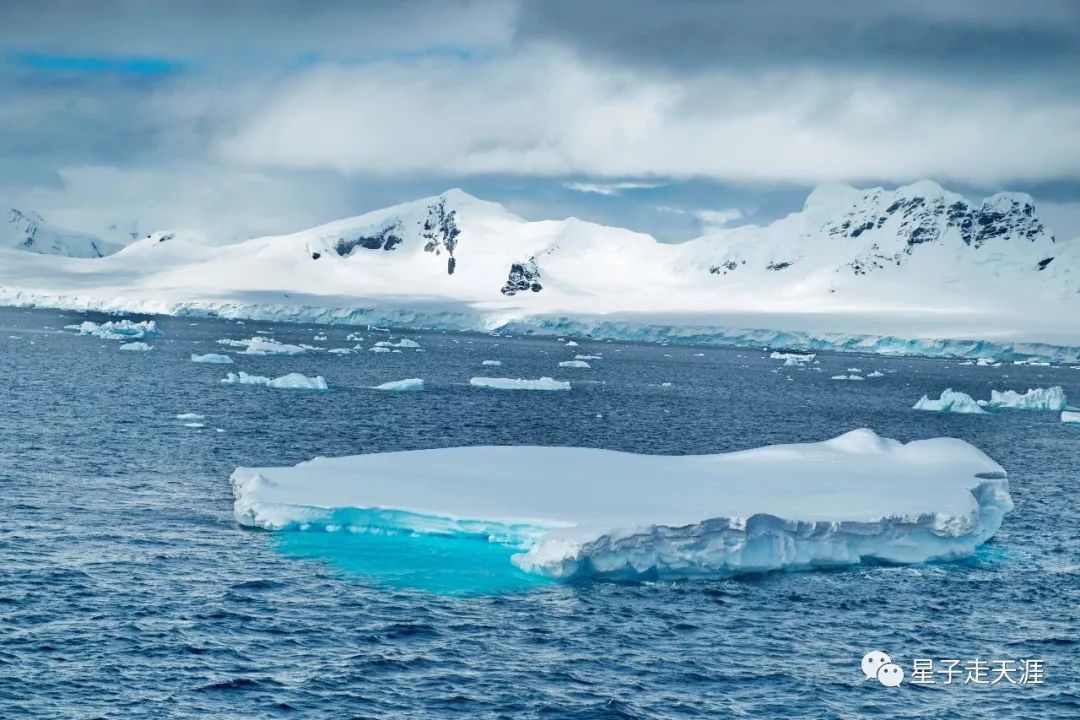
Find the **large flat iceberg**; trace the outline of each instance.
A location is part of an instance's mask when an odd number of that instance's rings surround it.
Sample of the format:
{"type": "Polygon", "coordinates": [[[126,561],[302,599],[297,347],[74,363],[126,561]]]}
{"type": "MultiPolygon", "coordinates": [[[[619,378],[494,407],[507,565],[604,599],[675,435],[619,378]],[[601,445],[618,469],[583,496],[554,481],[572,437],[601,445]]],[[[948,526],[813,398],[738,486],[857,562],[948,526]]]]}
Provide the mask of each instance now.
{"type": "Polygon", "coordinates": [[[228,339],[217,340],[219,344],[235,347],[244,347],[243,353],[253,355],[299,355],[315,347],[282,343],[272,338],[257,335],[251,338],[238,340],[228,339]]]}
{"type": "Polygon", "coordinates": [[[1004,469],[976,448],[959,439],[941,438],[902,443],[862,428],[825,442],[781,445],[717,455],[659,456],[570,447],[464,447],[314,459],[291,467],[237,468],[232,475],[235,519],[244,526],[267,529],[337,530],[463,535],[516,545],[521,550],[512,560],[522,569],[560,579],[594,576],[621,579],[727,576],[750,572],[856,564],[868,560],[908,563],[963,557],[994,535],[1012,505],[1004,469]]]}

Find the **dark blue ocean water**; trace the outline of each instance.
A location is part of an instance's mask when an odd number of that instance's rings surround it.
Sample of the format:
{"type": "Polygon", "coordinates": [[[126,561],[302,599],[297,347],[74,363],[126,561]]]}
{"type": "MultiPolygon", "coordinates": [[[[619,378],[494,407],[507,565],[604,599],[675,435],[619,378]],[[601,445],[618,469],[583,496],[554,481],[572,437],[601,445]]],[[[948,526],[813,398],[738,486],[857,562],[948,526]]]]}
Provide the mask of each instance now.
{"type": "Polygon", "coordinates": [[[283,342],[308,342],[321,329],[338,348],[352,329],[165,318],[151,353],[120,352],[117,344],[58,330],[85,317],[72,313],[0,309],[0,718],[75,718],[1078,718],[1080,710],[1080,428],[1059,424],[1056,413],[1015,412],[979,417],[912,412],[914,400],[948,386],[986,398],[990,390],[1059,384],[1080,400],[1080,369],[1032,367],[980,368],[939,360],[820,355],[823,371],[787,370],[758,351],[588,343],[571,350],[554,340],[411,332],[426,352],[239,358],[233,367],[190,363],[190,353],[220,352],[219,337],[244,338],[264,329],[283,342]],[[718,452],[780,442],[821,440],[862,425],[902,440],[951,434],[976,444],[1008,468],[1016,508],[994,540],[966,562],[763,575],[721,581],[556,585],[513,571],[505,548],[475,541],[244,531],[233,522],[228,477],[234,466],[291,464],[309,457],[468,444],[567,444],[661,453],[718,452]],[[1045,683],[886,688],[861,678],[858,661],[870,649],[884,649],[909,670],[912,658],[1041,659],[1047,668],[1045,683]],[[219,384],[226,371],[239,369],[271,376],[294,371],[325,376],[334,390],[321,394],[219,384]],[[467,378],[482,374],[579,379],[570,393],[505,393],[469,389],[467,378]],[[369,385],[422,376],[429,388],[421,393],[375,393],[369,385]],[[828,380],[850,367],[896,371],[861,383],[828,380]],[[591,370],[558,369],[574,352],[604,354],[591,370]],[[204,413],[206,429],[184,428],[176,413],[204,413]],[[480,368],[482,359],[502,359],[502,368],[480,368]]]}

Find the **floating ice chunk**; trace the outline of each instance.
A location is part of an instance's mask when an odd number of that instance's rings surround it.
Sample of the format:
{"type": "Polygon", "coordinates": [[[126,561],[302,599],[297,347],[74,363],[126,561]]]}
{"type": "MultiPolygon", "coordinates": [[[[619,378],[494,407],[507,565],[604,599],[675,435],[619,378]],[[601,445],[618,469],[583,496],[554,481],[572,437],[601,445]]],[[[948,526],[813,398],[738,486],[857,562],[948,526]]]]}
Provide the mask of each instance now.
{"type": "Polygon", "coordinates": [[[387,382],[376,386],[372,389],[388,391],[418,391],[424,389],[424,381],[420,378],[411,378],[402,380],[387,382]]]}
{"type": "Polygon", "coordinates": [[[474,377],[470,379],[470,385],[481,388],[505,390],[550,390],[554,391],[571,390],[570,382],[556,380],[545,376],[538,379],[525,379],[482,377],[474,377]]]}
{"type": "Polygon", "coordinates": [[[250,375],[241,371],[237,374],[231,372],[220,382],[228,384],[239,384],[262,385],[278,389],[296,389],[324,391],[330,389],[323,376],[309,377],[299,373],[292,373],[272,379],[266,376],[250,375]]]}
{"type": "Polygon", "coordinates": [[[878,436],[869,430],[856,430],[826,442],[782,445],[717,455],[661,456],[569,447],[464,447],[314,459],[292,467],[237,468],[232,475],[235,519],[242,525],[267,529],[375,529],[478,537],[518,546],[513,562],[522,569],[560,579],[602,576],[614,579],[717,577],[774,570],[852,565],[868,560],[909,563],[965,557],[994,534],[1013,506],[1004,469],[977,449],[959,439],[943,438],[902,443],[878,436]]]}
{"type": "Polygon", "coordinates": [[[119,350],[132,351],[143,351],[143,352],[152,350],[153,347],[144,342],[137,341],[135,342],[126,343],[119,346],[119,350]]]}
{"type": "Polygon", "coordinates": [[[221,354],[210,353],[206,354],[191,354],[191,362],[201,363],[220,364],[233,364],[233,360],[230,356],[221,354]]]}
{"type": "Polygon", "coordinates": [[[1043,410],[1062,411],[1066,409],[1068,403],[1062,387],[1056,385],[1055,387],[1030,389],[1022,394],[1009,390],[1001,392],[992,389],[989,404],[990,408],[1004,408],[1026,410],[1043,410]]]}
{"type": "Polygon", "coordinates": [[[850,374],[852,375],[835,375],[829,378],[833,380],[837,380],[860,381],[865,379],[858,375],[850,374]]]}
{"type": "Polygon", "coordinates": [[[559,367],[572,368],[589,368],[591,367],[589,363],[583,360],[573,359],[575,360],[561,361],[558,363],[559,367]]]}
{"type": "Polygon", "coordinates": [[[376,346],[369,349],[369,351],[379,353],[387,353],[391,352],[390,348],[382,346],[376,346]]]}
{"type": "Polygon", "coordinates": [[[353,352],[352,349],[346,348],[333,348],[328,350],[328,353],[332,354],[341,355],[350,354],[353,352]]]}
{"type": "Polygon", "coordinates": [[[875,370],[870,373],[865,377],[870,378],[875,378],[884,377],[884,373],[880,372],[882,371],[875,370]]]}
{"type": "Polygon", "coordinates": [[[135,322],[126,320],[111,321],[100,324],[89,321],[85,321],[77,325],[68,325],[64,328],[78,330],[81,335],[88,335],[110,340],[136,340],[145,338],[158,337],[163,334],[154,320],[135,322]]]}
{"type": "Polygon", "coordinates": [[[408,338],[400,338],[397,342],[383,341],[378,342],[374,345],[377,347],[394,348],[418,348],[420,347],[418,343],[408,338]]]}
{"type": "Polygon", "coordinates": [[[218,340],[218,344],[244,348],[243,353],[253,355],[295,355],[303,353],[310,349],[315,349],[310,346],[288,344],[279,342],[272,338],[260,336],[255,336],[251,338],[239,340],[225,339],[218,340]]]}
{"type": "Polygon", "coordinates": [[[603,359],[601,355],[593,355],[579,354],[574,356],[574,360],[583,360],[587,361],[592,360],[601,360],[603,359]]]}
{"type": "Polygon", "coordinates": [[[268,384],[269,387],[280,389],[295,389],[325,391],[329,389],[327,382],[322,376],[310,377],[305,376],[299,373],[291,373],[271,380],[268,384]]]}
{"type": "Polygon", "coordinates": [[[199,422],[188,422],[183,424],[184,427],[189,428],[195,429],[204,428],[206,424],[199,422]]]}
{"type": "Polygon", "coordinates": [[[985,414],[986,412],[971,396],[961,392],[954,391],[950,388],[943,391],[939,399],[934,400],[925,395],[913,406],[914,410],[970,414],[985,414]]]}
{"type": "Polygon", "coordinates": [[[483,360],[481,364],[483,366],[501,366],[501,361],[497,360],[483,360]]]}
{"type": "Polygon", "coordinates": [[[196,413],[183,413],[175,416],[176,419],[181,420],[199,420],[206,419],[204,415],[196,413]]]}
{"type": "Polygon", "coordinates": [[[847,372],[852,373],[860,373],[861,369],[856,367],[852,367],[847,369],[847,372]]]}
{"type": "Polygon", "coordinates": [[[779,360],[784,360],[784,366],[795,366],[812,361],[817,355],[813,353],[797,353],[773,351],[770,355],[770,359],[779,360]]]}
{"type": "Polygon", "coordinates": [[[313,342],[320,342],[327,341],[327,336],[323,334],[317,334],[313,336],[313,342]]]}
{"type": "Polygon", "coordinates": [[[264,376],[252,375],[240,370],[238,374],[230,372],[227,377],[221,380],[220,383],[233,384],[269,385],[271,378],[264,376]]]}
{"type": "Polygon", "coordinates": [[[1080,412],[1072,411],[1062,411],[1061,416],[1061,422],[1072,424],[1080,424],[1080,412]]]}
{"type": "Polygon", "coordinates": [[[576,347],[580,344],[572,340],[565,342],[565,347],[576,347]]]}

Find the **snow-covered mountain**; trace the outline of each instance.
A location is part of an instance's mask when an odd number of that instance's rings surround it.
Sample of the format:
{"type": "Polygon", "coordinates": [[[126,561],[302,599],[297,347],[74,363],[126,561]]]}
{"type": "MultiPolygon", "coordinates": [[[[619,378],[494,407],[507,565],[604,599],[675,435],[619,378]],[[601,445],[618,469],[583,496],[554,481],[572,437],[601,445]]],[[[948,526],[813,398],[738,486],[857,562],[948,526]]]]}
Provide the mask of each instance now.
{"type": "Polygon", "coordinates": [[[0,224],[0,246],[41,254],[83,258],[99,258],[116,252],[121,246],[108,242],[89,234],[64,229],[50,224],[37,213],[10,208],[4,212],[4,222],[0,224]]]}
{"type": "Polygon", "coordinates": [[[802,210],[765,226],[746,226],[717,232],[680,244],[664,244],[647,235],[574,219],[530,222],[497,205],[456,190],[294,233],[220,245],[183,233],[155,232],[104,258],[92,260],[7,255],[0,277],[0,300],[64,296],[68,305],[167,312],[178,306],[232,308],[279,306],[347,309],[381,307],[415,312],[414,319],[446,311],[476,318],[478,327],[521,317],[591,317],[686,326],[727,326],[965,337],[1054,339],[1080,345],[1080,328],[1072,320],[1080,309],[1080,245],[1056,241],[1039,220],[1030,196],[1004,193],[974,203],[927,180],[893,190],[826,186],[813,191],[802,210]]]}

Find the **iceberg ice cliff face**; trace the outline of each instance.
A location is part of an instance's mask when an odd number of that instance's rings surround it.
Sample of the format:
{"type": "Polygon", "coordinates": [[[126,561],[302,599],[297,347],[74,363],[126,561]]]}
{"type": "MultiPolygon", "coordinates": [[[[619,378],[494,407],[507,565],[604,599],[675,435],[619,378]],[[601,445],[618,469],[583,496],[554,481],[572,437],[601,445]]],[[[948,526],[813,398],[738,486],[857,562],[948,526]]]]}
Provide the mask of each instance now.
{"type": "Polygon", "coordinates": [[[244,526],[273,530],[414,532],[486,538],[521,548],[513,561],[524,570],[562,579],[598,576],[613,579],[717,577],[772,570],[843,566],[873,560],[906,563],[963,557],[994,535],[1012,506],[1005,471],[985,454],[961,440],[942,438],[902,443],[858,429],[826,442],[780,445],[718,455],[656,456],[569,447],[466,447],[315,459],[289,468],[238,468],[232,475],[235,519],[244,526]]]}

